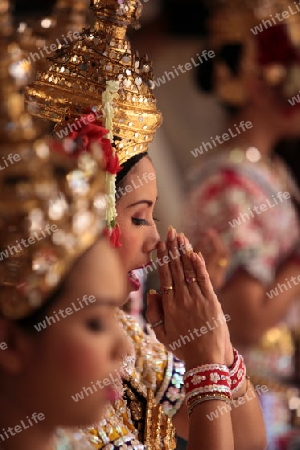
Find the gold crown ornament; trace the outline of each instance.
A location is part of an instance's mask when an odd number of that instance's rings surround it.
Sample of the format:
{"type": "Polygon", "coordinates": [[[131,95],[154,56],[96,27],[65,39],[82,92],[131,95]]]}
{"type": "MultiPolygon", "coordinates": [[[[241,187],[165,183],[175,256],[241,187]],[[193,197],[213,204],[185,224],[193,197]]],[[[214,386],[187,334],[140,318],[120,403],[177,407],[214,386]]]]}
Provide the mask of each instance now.
{"type": "MultiPolygon", "coordinates": [[[[0,315],[13,319],[20,319],[28,316],[43,304],[63,279],[78,257],[92,245],[103,231],[106,201],[104,193],[105,175],[101,168],[103,164],[103,155],[99,145],[91,142],[86,152],[77,152],[77,142],[71,139],[65,140],[60,143],[43,139],[41,132],[25,109],[21,86],[25,79],[24,68],[18,59],[22,57],[21,52],[17,51],[18,46],[11,41],[7,32],[5,37],[0,35],[0,276],[0,315]]],[[[0,9],[0,24],[7,11],[0,9]]],[[[108,130],[102,130],[103,136],[108,130]]]]}
{"type": "Polygon", "coordinates": [[[25,22],[20,23],[18,30],[18,40],[22,49],[26,52],[28,61],[34,64],[37,71],[41,71],[46,70],[48,63],[47,58],[64,45],[70,45],[77,39],[80,32],[83,28],[87,26],[89,6],[89,0],[57,0],[50,15],[42,17],[38,19],[29,19],[25,22]]]}
{"type": "MultiPolygon", "coordinates": [[[[61,136],[70,132],[81,134],[82,130],[82,114],[89,112],[88,116],[95,115],[94,126],[104,126],[108,131],[107,137],[110,141],[112,151],[105,151],[107,176],[106,181],[109,203],[106,213],[106,220],[108,233],[114,246],[120,246],[120,231],[116,220],[117,216],[115,199],[116,195],[116,174],[124,163],[134,156],[146,152],[162,119],[156,105],[156,100],[152,91],[154,87],[152,67],[148,57],[141,57],[136,53],[132,53],[130,43],[126,35],[128,25],[138,28],[142,8],[140,0],[91,0],[91,9],[95,17],[95,23],[93,27],[83,30],[77,42],[71,47],[63,47],[54,57],[50,58],[50,68],[40,75],[35,83],[27,89],[26,98],[28,109],[35,116],[57,122],[56,133],[61,136]]],[[[85,126],[92,126],[84,122],[85,126]]]]}
{"type": "Polygon", "coordinates": [[[132,53],[130,43],[126,36],[127,26],[137,27],[142,8],[139,0],[91,0],[91,8],[95,18],[95,25],[89,29],[83,30],[77,42],[70,47],[63,47],[54,57],[50,58],[50,68],[40,75],[35,83],[27,89],[26,98],[28,109],[35,116],[57,122],[56,131],[64,129],[67,125],[74,130],[78,118],[88,110],[93,110],[99,120],[109,131],[112,144],[121,165],[133,156],[147,151],[157,129],[161,122],[161,115],[157,108],[155,98],[152,91],[154,87],[152,67],[147,57],[141,57],[136,53],[132,53]]]}
{"type": "Polygon", "coordinates": [[[209,40],[209,45],[216,53],[214,76],[214,82],[216,94],[225,103],[237,106],[241,106],[248,102],[249,96],[247,89],[247,78],[252,74],[261,76],[272,86],[279,87],[284,101],[300,89],[300,55],[299,51],[300,41],[300,4],[290,0],[218,0],[208,4],[212,11],[208,24],[209,40]],[[242,45],[242,54],[237,73],[233,73],[226,63],[221,55],[225,46],[236,45],[242,45]]]}

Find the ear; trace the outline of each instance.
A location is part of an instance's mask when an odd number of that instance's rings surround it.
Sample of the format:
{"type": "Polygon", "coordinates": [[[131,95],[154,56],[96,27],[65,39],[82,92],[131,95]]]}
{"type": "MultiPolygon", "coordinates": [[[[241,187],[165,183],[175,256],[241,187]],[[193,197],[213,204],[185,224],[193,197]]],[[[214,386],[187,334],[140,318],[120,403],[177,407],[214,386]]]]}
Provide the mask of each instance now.
{"type": "Polygon", "coordinates": [[[23,369],[28,362],[30,352],[33,346],[32,338],[21,329],[12,321],[0,317],[0,370],[3,370],[11,375],[18,375],[23,369]]]}

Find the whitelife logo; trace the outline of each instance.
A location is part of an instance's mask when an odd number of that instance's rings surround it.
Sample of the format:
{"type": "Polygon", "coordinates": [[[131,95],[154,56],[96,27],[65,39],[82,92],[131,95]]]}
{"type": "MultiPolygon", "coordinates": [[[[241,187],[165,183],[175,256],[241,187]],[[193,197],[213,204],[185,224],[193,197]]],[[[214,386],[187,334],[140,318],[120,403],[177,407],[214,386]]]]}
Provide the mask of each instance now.
{"type": "Polygon", "coordinates": [[[195,158],[213,148],[214,145],[215,149],[217,146],[222,144],[239,135],[243,132],[245,132],[250,129],[253,128],[253,124],[249,121],[245,122],[241,121],[239,125],[235,124],[234,125],[235,129],[234,131],[230,128],[229,128],[227,133],[223,133],[222,136],[217,135],[214,139],[213,137],[210,138],[213,144],[213,145],[209,142],[202,142],[202,144],[197,148],[191,151],[192,154],[195,158]]]}
{"type": "Polygon", "coordinates": [[[228,222],[232,228],[234,228],[242,224],[242,222],[246,223],[245,222],[250,220],[250,216],[253,218],[256,216],[254,214],[260,215],[261,213],[266,211],[276,206],[281,203],[285,200],[287,200],[291,198],[290,194],[287,192],[282,193],[281,191],[276,194],[276,198],[273,194],[272,199],[272,200],[270,199],[266,199],[266,203],[264,203],[259,206],[255,206],[251,209],[252,208],[248,208],[250,215],[247,213],[240,213],[238,218],[234,219],[233,220],[228,222]]]}

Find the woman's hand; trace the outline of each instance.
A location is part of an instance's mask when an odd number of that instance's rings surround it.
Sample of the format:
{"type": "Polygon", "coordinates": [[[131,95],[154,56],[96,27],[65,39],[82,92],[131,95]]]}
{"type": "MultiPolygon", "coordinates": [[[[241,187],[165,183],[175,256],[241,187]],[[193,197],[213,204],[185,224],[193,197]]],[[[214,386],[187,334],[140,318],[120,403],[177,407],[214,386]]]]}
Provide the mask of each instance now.
{"type": "Polygon", "coordinates": [[[183,235],[177,236],[175,230],[171,229],[168,234],[167,243],[160,242],[158,246],[158,258],[162,263],[159,268],[159,273],[162,295],[149,294],[147,317],[150,323],[154,324],[154,330],[157,337],[163,344],[179,358],[185,361],[187,369],[208,363],[226,364],[231,365],[233,361],[233,357],[227,324],[220,304],[214,292],[206,269],[204,260],[202,256],[188,250],[188,242],[183,235]]]}
{"type": "Polygon", "coordinates": [[[220,235],[217,231],[213,229],[209,229],[203,233],[199,239],[194,247],[194,250],[197,254],[199,251],[202,253],[205,260],[207,272],[208,272],[212,285],[215,291],[217,291],[221,289],[225,283],[226,273],[229,261],[229,252],[224,243],[220,235]]]}

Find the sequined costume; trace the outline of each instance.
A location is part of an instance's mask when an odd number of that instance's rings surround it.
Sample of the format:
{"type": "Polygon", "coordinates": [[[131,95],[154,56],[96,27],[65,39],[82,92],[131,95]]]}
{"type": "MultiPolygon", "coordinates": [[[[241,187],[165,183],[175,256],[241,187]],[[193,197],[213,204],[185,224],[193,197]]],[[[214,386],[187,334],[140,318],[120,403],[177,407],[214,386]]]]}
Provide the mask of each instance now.
{"type": "MultiPolygon", "coordinates": [[[[228,280],[240,267],[255,279],[260,281],[267,291],[272,284],[281,265],[297,250],[300,235],[298,217],[291,199],[299,196],[296,186],[284,165],[281,161],[276,161],[276,170],[263,158],[257,162],[251,162],[251,153],[236,148],[229,151],[222,151],[193,173],[191,189],[185,208],[186,223],[183,228],[194,246],[197,241],[197,236],[206,229],[212,227],[218,231],[229,251],[230,259],[226,275],[228,280]],[[280,200],[277,193],[288,194],[280,200]],[[262,212],[261,205],[265,205],[262,212]]],[[[286,396],[282,395],[285,390],[275,385],[272,381],[283,377],[291,377],[293,373],[293,343],[286,323],[272,328],[266,333],[258,346],[250,348],[238,348],[243,354],[251,377],[258,376],[257,384],[266,384],[271,392],[261,398],[265,405],[264,411],[272,429],[276,428],[276,433],[285,431],[288,420],[287,413],[275,422],[268,418],[277,404],[278,415],[288,410],[286,396]],[[272,395],[273,386],[277,393],[272,395]]]]}
{"type": "MultiPolygon", "coordinates": [[[[136,155],[146,153],[156,131],[162,120],[152,90],[154,86],[151,63],[147,56],[141,57],[136,53],[131,52],[130,42],[126,35],[126,30],[129,25],[137,27],[143,4],[138,0],[91,0],[91,8],[95,15],[95,25],[81,33],[77,42],[71,47],[62,48],[51,60],[48,71],[40,74],[36,82],[28,88],[26,96],[28,108],[33,115],[56,122],[56,133],[76,127],[78,118],[87,110],[95,112],[98,120],[109,129],[113,147],[121,165],[136,155]]],[[[132,355],[125,363],[122,386],[124,396],[108,409],[105,419],[88,430],[87,435],[97,449],[161,449],[170,450],[175,448],[174,429],[170,418],[180,409],[184,399],[183,384],[184,365],[172,355],[153,337],[146,335],[134,319],[120,312],[120,323],[131,343],[132,355]]],[[[114,200],[115,196],[112,188],[110,198],[114,200]]],[[[110,223],[115,224],[117,217],[112,220],[110,216],[110,223]]],[[[112,186],[115,180],[110,180],[108,184],[112,186]]]]}
{"type": "Polygon", "coordinates": [[[183,382],[184,364],[165,350],[164,346],[157,341],[154,337],[146,335],[135,320],[121,311],[118,320],[129,338],[133,353],[124,366],[123,385],[123,397],[108,408],[105,418],[96,426],[89,429],[90,439],[95,445],[96,449],[110,450],[117,449],[157,450],[161,449],[170,450],[175,448],[174,430],[171,419],[180,408],[184,400],[183,382]]]}

